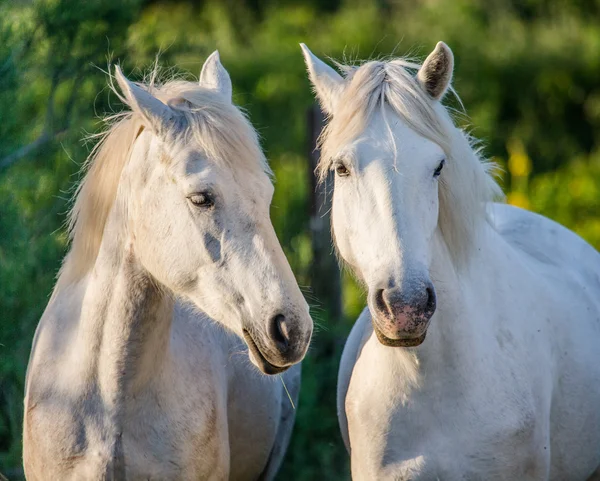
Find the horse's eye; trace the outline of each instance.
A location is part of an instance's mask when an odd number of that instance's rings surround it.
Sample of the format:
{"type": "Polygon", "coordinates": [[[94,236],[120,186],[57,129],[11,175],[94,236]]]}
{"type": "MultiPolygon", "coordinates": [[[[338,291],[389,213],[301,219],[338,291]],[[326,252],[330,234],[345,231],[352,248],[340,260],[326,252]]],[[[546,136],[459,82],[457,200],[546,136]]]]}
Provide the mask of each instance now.
{"type": "Polygon", "coordinates": [[[338,176],[342,177],[347,176],[351,173],[349,171],[344,164],[340,163],[336,166],[335,170],[338,176]]]}
{"type": "Polygon", "coordinates": [[[189,200],[194,206],[204,208],[209,208],[214,206],[214,201],[208,193],[196,193],[189,196],[189,200]]]}
{"type": "Polygon", "coordinates": [[[443,168],[445,164],[445,159],[442,159],[434,172],[433,176],[436,178],[440,175],[443,168]]]}

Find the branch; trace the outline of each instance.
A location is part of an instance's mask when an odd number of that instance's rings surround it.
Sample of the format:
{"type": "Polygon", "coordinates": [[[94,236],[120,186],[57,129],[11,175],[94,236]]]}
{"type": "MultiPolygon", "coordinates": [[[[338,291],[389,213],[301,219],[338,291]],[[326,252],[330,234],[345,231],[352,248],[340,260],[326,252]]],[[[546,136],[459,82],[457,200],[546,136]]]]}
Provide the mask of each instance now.
{"type": "Polygon", "coordinates": [[[4,76],[9,69],[11,64],[15,65],[19,63],[25,56],[28,52],[34,40],[40,26],[38,23],[34,28],[29,37],[19,50],[19,47],[14,47],[11,51],[9,56],[4,63],[0,68],[0,77],[4,76]]]}
{"type": "Polygon", "coordinates": [[[9,167],[24,157],[35,151],[46,144],[67,133],[67,130],[63,130],[52,134],[45,132],[35,140],[29,144],[22,147],[1,159],[0,160],[0,170],[5,169],[9,167]]]}

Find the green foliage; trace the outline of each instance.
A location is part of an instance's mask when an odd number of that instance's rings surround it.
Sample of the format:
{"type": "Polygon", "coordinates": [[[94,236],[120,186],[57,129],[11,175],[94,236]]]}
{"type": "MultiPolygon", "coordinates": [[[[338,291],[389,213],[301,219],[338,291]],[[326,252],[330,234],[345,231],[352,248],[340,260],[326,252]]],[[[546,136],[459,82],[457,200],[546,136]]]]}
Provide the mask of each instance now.
{"type": "MultiPolygon", "coordinates": [[[[70,193],[89,149],[79,141],[85,133],[98,131],[97,114],[121,108],[107,92],[105,68],[109,51],[135,78],[162,51],[161,62],[197,75],[205,57],[217,47],[233,79],[235,101],[246,108],[261,137],[277,178],[272,213],[273,222],[301,286],[310,285],[311,251],[308,212],[309,183],[306,111],[314,103],[297,43],[306,42],[316,54],[350,59],[409,53],[424,55],[442,38],[454,49],[456,60],[455,86],[471,116],[475,135],[486,139],[486,152],[506,168],[505,184],[511,202],[536,210],[575,230],[594,245],[600,248],[600,149],[598,144],[600,123],[600,3],[562,0],[493,1],[485,0],[442,0],[391,2],[385,0],[309,1],[166,1],[40,0],[32,2],[5,2],[0,4],[0,281],[0,471],[20,464],[22,403],[25,369],[35,326],[45,306],[66,244],[63,223],[70,193]]],[[[324,304],[314,310],[321,326],[304,366],[303,385],[295,432],[280,480],[348,479],[348,459],[336,426],[335,387],[337,368],[346,334],[365,302],[360,288],[345,275],[344,319],[331,319],[324,304]]]]}
{"type": "Polygon", "coordinates": [[[588,158],[577,158],[554,171],[535,177],[530,186],[530,200],[532,210],[551,217],[558,222],[569,227],[585,239],[594,244],[596,248],[600,248],[600,220],[599,211],[600,187],[600,157],[596,154],[588,158]]]}

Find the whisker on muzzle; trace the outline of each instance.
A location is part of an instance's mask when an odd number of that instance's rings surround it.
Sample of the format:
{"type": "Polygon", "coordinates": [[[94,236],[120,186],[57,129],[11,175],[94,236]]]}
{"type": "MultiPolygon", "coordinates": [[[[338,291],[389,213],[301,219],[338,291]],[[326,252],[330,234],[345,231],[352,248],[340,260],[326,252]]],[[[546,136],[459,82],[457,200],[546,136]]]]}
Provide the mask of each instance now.
{"type": "Polygon", "coordinates": [[[282,375],[280,373],[278,376],[280,379],[293,409],[294,410],[296,410],[296,408],[292,398],[288,390],[282,375]]]}

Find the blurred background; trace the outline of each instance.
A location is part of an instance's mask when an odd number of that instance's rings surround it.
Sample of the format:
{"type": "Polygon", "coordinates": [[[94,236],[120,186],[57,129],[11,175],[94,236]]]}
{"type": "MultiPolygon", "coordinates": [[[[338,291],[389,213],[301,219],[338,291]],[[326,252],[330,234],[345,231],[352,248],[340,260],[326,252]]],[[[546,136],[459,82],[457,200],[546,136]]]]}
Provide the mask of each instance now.
{"type": "Polygon", "coordinates": [[[103,128],[98,116],[122,108],[106,87],[107,55],[120,62],[131,79],[139,79],[161,50],[160,64],[196,77],[205,58],[217,48],[233,80],[235,102],[245,108],[258,131],[277,178],[271,218],[300,285],[305,289],[319,327],[304,366],[302,391],[294,435],[279,479],[296,481],[349,479],[348,459],[338,431],[335,404],[335,385],[339,358],[350,327],[364,305],[363,292],[345,272],[339,281],[328,239],[323,195],[314,195],[310,146],[319,125],[298,42],[305,42],[317,55],[353,61],[370,57],[411,54],[424,58],[440,39],[448,43],[456,54],[455,85],[469,116],[458,121],[484,140],[485,153],[502,166],[501,181],[510,203],[542,213],[576,231],[598,249],[600,241],[600,0],[569,0],[295,0],[148,1],[140,0],[51,0],[47,1],[5,0],[0,4],[0,471],[12,479],[20,478],[24,377],[34,329],[47,302],[59,264],[67,248],[64,221],[72,190],[90,147],[82,138],[103,128]]]}

